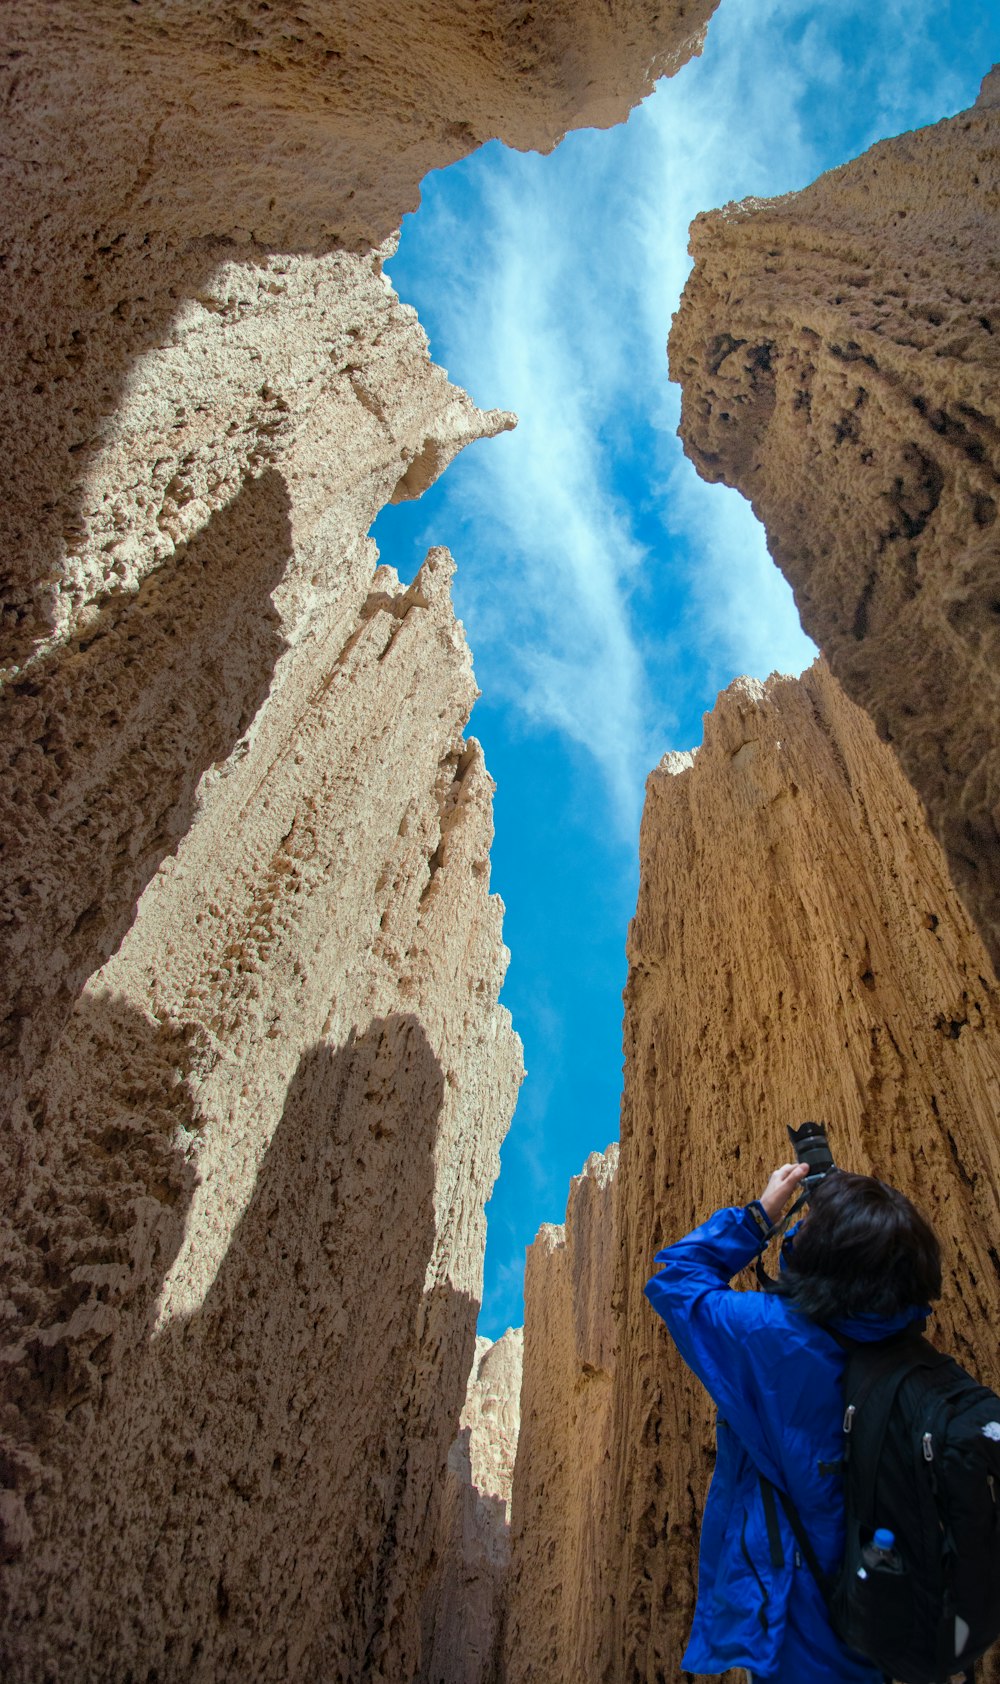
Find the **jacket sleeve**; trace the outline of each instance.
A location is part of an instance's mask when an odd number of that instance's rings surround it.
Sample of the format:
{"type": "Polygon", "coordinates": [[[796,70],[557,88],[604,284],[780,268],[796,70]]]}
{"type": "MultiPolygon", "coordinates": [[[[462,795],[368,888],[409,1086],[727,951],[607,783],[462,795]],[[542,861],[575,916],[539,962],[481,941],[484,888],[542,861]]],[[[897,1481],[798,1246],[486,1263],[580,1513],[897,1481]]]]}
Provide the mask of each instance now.
{"type": "Polygon", "coordinates": [[[728,1284],[761,1250],[767,1235],[758,1215],[749,1207],[723,1209],[682,1239],[658,1253],[654,1261],[664,1266],[645,1286],[646,1297],[665,1322],[685,1362],[706,1387],[726,1421],[733,1427],[762,1471],[780,1484],[780,1472],[769,1444],[769,1411],[760,1408],[765,1394],[773,1391],[774,1377],[761,1369],[771,1366],[761,1354],[762,1345],[773,1348],[773,1338],[754,1339],[773,1320],[776,1307],[762,1293],[733,1291],[728,1284]]]}

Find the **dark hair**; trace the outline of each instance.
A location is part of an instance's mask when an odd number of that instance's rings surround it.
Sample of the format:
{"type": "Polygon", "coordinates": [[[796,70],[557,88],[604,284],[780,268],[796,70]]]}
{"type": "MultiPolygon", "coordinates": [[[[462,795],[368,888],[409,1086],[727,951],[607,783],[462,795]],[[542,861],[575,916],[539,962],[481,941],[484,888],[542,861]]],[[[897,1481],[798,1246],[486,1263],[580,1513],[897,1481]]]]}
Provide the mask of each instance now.
{"type": "Polygon", "coordinates": [[[777,1290],[799,1310],[817,1322],[834,1320],[866,1312],[887,1318],[941,1296],[940,1244],[928,1222],[903,1194],[871,1177],[837,1170],[829,1173],[812,1192],[805,1222],[787,1250],[777,1290]]]}

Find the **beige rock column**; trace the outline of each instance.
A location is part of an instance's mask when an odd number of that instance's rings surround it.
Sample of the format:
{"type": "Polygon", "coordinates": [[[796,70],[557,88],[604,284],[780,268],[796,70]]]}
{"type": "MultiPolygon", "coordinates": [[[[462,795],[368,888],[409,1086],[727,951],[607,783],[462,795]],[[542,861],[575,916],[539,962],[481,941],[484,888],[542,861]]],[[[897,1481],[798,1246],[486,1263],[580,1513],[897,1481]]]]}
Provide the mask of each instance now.
{"type": "Polygon", "coordinates": [[[612,1525],[609,1457],[612,1395],[617,1376],[612,1306],[618,1146],[591,1157],[571,1184],[564,1226],[544,1225],[527,1253],[521,1425],[513,1485],[511,1561],[508,1578],[504,1684],[570,1684],[602,1677],[613,1628],[607,1566],[612,1525]]]}
{"type": "Polygon", "coordinates": [[[17,674],[4,694],[6,743],[16,772],[5,788],[8,1025],[3,1229],[3,1518],[11,1603],[5,1660],[11,1676],[98,1676],[108,1663],[207,1678],[244,1664],[296,1676],[321,1653],[356,1676],[380,1676],[384,1653],[417,1659],[427,1508],[433,1508],[471,1359],[488,1197],[520,1074],[520,1048],[496,1002],[505,963],[499,904],[488,896],[491,788],[477,744],[461,738],[476,693],[468,651],[450,605],[451,558],[435,551],[409,589],[377,563],[366,529],[388,498],[417,494],[465,443],[511,424],[511,416],[481,415],[429,360],[424,335],[370,260],[344,256],[221,270],[175,341],[149,354],[94,466],[90,558],[121,559],[121,589],[75,611],[58,645],[17,674]]]}
{"type": "Polygon", "coordinates": [[[191,4],[13,0],[3,16],[0,227],[6,314],[0,555],[3,588],[0,1026],[4,1206],[2,1541],[10,1591],[3,1666],[9,1678],[412,1677],[444,1463],[470,1365],[482,1260],[483,1210],[520,1073],[520,1048],[496,1000],[505,962],[498,903],[487,894],[491,788],[477,744],[462,737],[475,689],[438,552],[408,589],[377,563],[366,531],[387,499],[418,495],[464,444],[509,426],[511,417],[480,413],[428,363],[423,335],[380,276],[384,240],[417,200],[420,177],[493,136],[547,148],[572,124],[611,123],[698,47],[714,1],[558,4],[537,15],[519,5],[191,4]]]}
{"type": "Polygon", "coordinates": [[[423,1684],[497,1684],[501,1666],[510,1542],[510,1500],[519,1429],[524,1329],[512,1328],[494,1343],[479,1337],[457,1438],[449,1450],[447,1482],[441,1508],[437,1562],[424,1607],[423,1684]]]}
{"type": "Polygon", "coordinates": [[[313,636],[311,664],[271,707],[253,744],[207,787],[200,818],[147,888],[120,951],[88,982],[27,1101],[35,1152],[22,1154],[5,1260],[9,1292],[4,1371],[7,1587],[3,1676],[83,1680],[154,1671],[162,1679],[398,1678],[415,1674],[420,1652],[420,1606],[432,1560],[435,1506],[473,1352],[488,1195],[521,1073],[519,1044],[496,1000],[505,965],[498,900],[488,894],[492,788],[477,743],[460,735],[475,693],[468,653],[449,601],[450,557],[436,551],[407,590],[384,568],[337,638],[313,636]]]}
{"type": "Polygon", "coordinates": [[[466,443],[514,424],[509,414],[480,413],[428,358],[426,337],[380,273],[381,259],[343,256],[224,266],[181,311],[171,336],[137,364],[129,393],[86,471],[84,532],[59,596],[62,630],[0,686],[0,742],[8,764],[0,810],[5,844],[0,880],[5,960],[0,988],[5,1112],[16,1117],[22,1075],[37,1066],[88,976],[118,948],[146,884],[199,817],[224,800],[235,765],[246,779],[278,753],[284,724],[327,673],[363,610],[377,557],[366,531],[385,502],[419,494],[466,443]]]}
{"type": "Polygon", "coordinates": [[[697,218],[691,230],[694,267],[670,338],[670,374],[683,385],[681,436],[702,477],[738,486],[767,527],[770,550],[792,585],[804,624],[850,696],[868,710],[927,806],[952,876],[996,963],[1000,962],[1000,561],[997,520],[1000,471],[1000,108],[994,72],[974,108],[933,127],[884,142],[801,192],[770,201],[752,199],[697,218]]]}
{"type": "Polygon", "coordinates": [[[694,1602],[699,1521],[711,1464],[713,1410],[642,1294],[655,1251],[721,1205],[748,1201],[789,1150],[784,1128],[811,1117],[826,1120],[839,1164],[885,1177],[915,1199],[934,1221],[944,1249],[946,1283],[934,1334],[994,1387],[1000,1384],[995,1328],[1000,1320],[1000,1031],[997,981],[910,786],[865,713],[848,701],[821,662],[800,679],[738,680],[720,697],[696,755],[669,755],[649,780],[641,838],[641,886],[629,943],[616,1278],[619,1336],[614,1419],[612,1512],[620,1526],[612,1572],[617,1678],[675,1678],[694,1602]]]}

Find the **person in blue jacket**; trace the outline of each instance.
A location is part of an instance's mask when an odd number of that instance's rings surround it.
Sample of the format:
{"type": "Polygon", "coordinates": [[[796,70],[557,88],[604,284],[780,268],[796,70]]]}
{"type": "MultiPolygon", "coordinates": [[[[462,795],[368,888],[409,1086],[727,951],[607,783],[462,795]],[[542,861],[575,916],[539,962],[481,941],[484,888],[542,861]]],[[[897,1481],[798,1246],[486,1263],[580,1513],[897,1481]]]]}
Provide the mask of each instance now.
{"type": "Polygon", "coordinates": [[[774,1171],[762,1196],[744,1208],[725,1208],[655,1257],[662,1268],[644,1288],[683,1357],[718,1406],[717,1458],[702,1525],[697,1604],[683,1668],[699,1675],[746,1668],[754,1684],[883,1684],[880,1670],[842,1645],[829,1622],[819,1589],[798,1550],[781,1505],[765,1504],[760,1474],[793,1499],[823,1570],[834,1571],[845,1547],[841,1477],[844,1352],[826,1327],[854,1340],[881,1340],[930,1314],[929,1300],[941,1294],[939,1245],[928,1223],[901,1193],[872,1178],[833,1170],[811,1192],[806,1218],[784,1240],[780,1276],[772,1291],[734,1291],[728,1283],[761,1253],[808,1167],[789,1163],[774,1171]]]}

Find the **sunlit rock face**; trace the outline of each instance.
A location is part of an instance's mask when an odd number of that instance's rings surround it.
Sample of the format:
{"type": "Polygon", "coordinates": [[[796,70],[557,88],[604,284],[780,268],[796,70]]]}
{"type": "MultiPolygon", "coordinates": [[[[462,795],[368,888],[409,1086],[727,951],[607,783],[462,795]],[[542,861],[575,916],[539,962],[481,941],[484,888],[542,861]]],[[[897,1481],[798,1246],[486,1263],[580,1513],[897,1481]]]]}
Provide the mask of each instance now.
{"type": "Polygon", "coordinates": [[[492,791],[477,744],[462,737],[476,687],[449,596],[450,559],[435,551],[408,589],[382,568],[366,533],[386,501],[419,495],[465,444],[510,426],[512,417],[479,411],[430,364],[423,333],[380,276],[386,238],[417,201],[420,177],[492,137],[549,148],[570,124],[611,123],[697,48],[714,0],[571,4],[345,5],[11,0],[4,13],[0,226],[6,323],[0,554],[3,581],[0,1039],[5,1271],[0,1518],[10,1591],[1,1670],[10,1679],[415,1678],[440,1491],[472,1360],[487,1198],[521,1071],[519,1044],[496,1000],[506,960],[488,869],[492,791]]]}
{"type": "Polygon", "coordinates": [[[995,960],[1000,959],[1000,759],[996,723],[1000,707],[1000,552],[996,527],[1000,479],[1000,145],[1000,112],[994,72],[975,108],[931,128],[884,142],[801,192],[771,201],[750,200],[697,218],[692,229],[693,270],[670,338],[670,372],[683,386],[681,436],[701,475],[739,487],[765,523],[773,556],[792,584],[806,630],[818,641],[847,692],[868,710],[924,800],[961,894],[995,960]]]}
{"type": "MultiPolygon", "coordinates": [[[[837,1163],[893,1182],[928,1212],[943,1243],[946,1286],[933,1323],[934,1337],[995,1387],[1000,1383],[996,1328],[1000,1314],[1000,1031],[997,981],[909,783],[870,722],[819,662],[800,680],[736,681],[706,718],[704,743],[694,756],[672,756],[649,777],[642,830],[640,892],[629,939],[616,1282],[618,1356],[614,1392],[612,1515],[620,1529],[609,1553],[617,1677],[632,1680],[676,1677],[693,1607],[701,1507],[710,1469],[714,1411],[642,1295],[655,1252],[722,1205],[743,1203],[760,1192],[771,1169],[790,1155],[785,1127],[813,1117],[826,1121],[837,1163]]],[[[526,1313],[526,1378],[531,1373],[531,1306],[526,1313]]]]}
{"type": "Polygon", "coordinates": [[[492,788],[477,744],[462,737],[477,688],[450,601],[451,557],[434,550],[410,588],[382,567],[366,531],[386,500],[420,491],[467,441],[495,433],[512,418],[479,412],[429,361],[425,336],[380,275],[378,259],[336,255],[220,270],[177,341],[151,354],[95,468],[94,529],[124,532],[133,573],[67,622],[59,641],[15,674],[5,692],[8,1070],[4,1148],[3,1539],[9,1600],[1,1668],[9,1678],[226,1675],[388,1677],[419,1662],[421,1600],[432,1554],[433,1514],[473,1352],[488,1196],[520,1077],[520,1048],[497,998],[505,966],[500,903],[488,894],[492,788]]]}
{"type": "Polygon", "coordinates": [[[609,1542],[612,1530],[609,1458],[612,1396],[616,1373],[612,1294],[614,1264],[617,1144],[591,1156],[570,1189],[564,1226],[544,1225],[527,1253],[521,1425],[514,1476],[511,1559],[507,1591],[504,1684],[569,1684],[603,1677],[613,1630],[605,1594],[609,1542]]]}
{"type": "MultiPolygon", "coordinates": [[[[169,536],[194,498],[226,503],[234,490],[224,462],[205,489],[185,461],[190,442],[176,436],[182,476],[156,436],[110,476],[102,452],[122,452],[118,418],[144,391],[143,357],[184,344],[199,305],[232,329],[224,344],[239,345],[239,322],[257,288],[283,290],[270,265],[273,257],[377,248],[418,203],[421,178],[497,135],[516,147],[549,149],[570,126],[609,126],[697,50],[716,0],[636,0],[609,8],[602,0],[559,0],[534,9],[516,0],[408,0],[403,7],[384,0],[228,0],[222,5],[149,0],[123,7],[115,0],[10,0],[4,11],[0,248],[4,258],[6,391],[0,411],[6,450],[0,531],[5,634],[2,662],[18,661],[92,602],[130,587],[144,563],[128,546],[130,490],[169,536]],[[220,264],[247,271],[218,291],[220,264]]],[[[286,415],[287,391],[262,368],[243,372],[219,346],[209,358],[189,342],[196,393],[177,425],[199,432],[197,406],[220,380],[239,391],[236,425],[264,435],[247,449],[265,449],[286,415]]]]}
{"type": "Polygon", "coordinates": [[[457,1437],[449,1450],[447,1480],[441,1507],[437,1561],[425,1601],[422,1684],[498,1684],[504,1623],[507,1569],[510,1555],[510,1499],[519,1428],[524,1329],[514,1327],[494,1343],[479,1337],[457,1437]]]}
{"type": "Polygon", "coordinates": [[[450,604],[448,552],[433,551],[409,590],[381,568],[365,596],[319,633],[248,751],[208,785],[199,818],[145,891],[120,950],[90,979],[27,1098],[28,1125],[5,1261],[17,1308],[4,1353],[6,1457],[17,1490],[5,1499],[8,1606],[4,1642],[4,1678],[364,1678],[414,1677],[420,1654],[420,1605],[432,1561],[435,1505],[473,1352],[488,1198],[521,1073],[520,1047],[497,997],[505,965],[500,904],[488,891],[492,787],[477,743],[460,735],[475,693],[468,653],[450,604]]]}
{"type": "MultiPolygon", "coordinates": [[[[145,882],[186,830],[199,777],[226,757],[267,695],[280,641],[301,635],[312,599],[351,587],[336,574],[386,499],[419,495],[461,443],[505,423],[440,415],[440,393],[414,393],[415,365],[427,361],[418,334],[378,279],[380,245],[417,201],[420,178],[497,134],[516,145],[550,147],[571,124],[611,123],[698,48],[715,0],[546,6],[538,15],[514,3],[448,5],[228,4],[223,7],[12,0],[4,19],[0,226],[7,326],[0,417],[6,444],[0,514],[2,601],[0,743],[6,757],[4,833],[14,838],[0,877],[5,943],[0,1029],[5,1094],[38,1062],[87,976],[117,948],[145,882]],[[220,523],[243,568],[211,562],[220,523]],[[55,862],[73,853],[75,886],[56,881],[55,862]],[[260,631],[277,591],[280,629],[260,631]]],[[[353,588],[368,589],[371,554],[353,588]]]]}
{"type": "MultiPolygon", "coordinates": [[[[2,897],[6,961],[1,980],[5,1110],[62,1025],[85,979],[118,948],[145,887],[196,821],[214,824],[215,786],[239,767],[250,788],[284,744],[289,718],[327,673],[364,609],[377,556],[365,533],[385,502],[420,493],[464,444],[514,424],[511,415],[482,413],[429,362],[425,335],[380,273],[380,259],[340,255],[223,265],[195,300],[180,307],[169,338],[135,365],[132,387],[86,471],[86,529],[59,582],[59,636],[10,674],[0,694],[0,740],[4,754],[2,897]]],[[[318,765],[299,774],[319,790],[324,772],[318,765]]]]}

